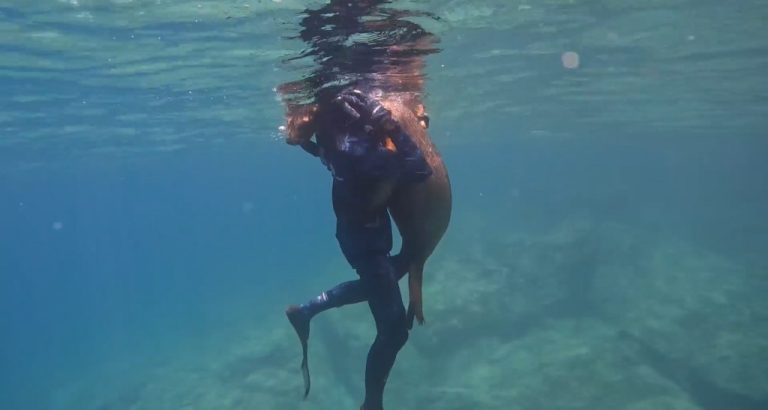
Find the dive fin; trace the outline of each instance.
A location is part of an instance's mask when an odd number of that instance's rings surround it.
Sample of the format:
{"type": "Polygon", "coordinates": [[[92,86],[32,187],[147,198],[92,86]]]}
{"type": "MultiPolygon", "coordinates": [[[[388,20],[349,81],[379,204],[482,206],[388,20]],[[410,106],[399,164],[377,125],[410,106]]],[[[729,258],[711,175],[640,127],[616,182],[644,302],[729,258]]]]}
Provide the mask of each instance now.
{"type": "Polygon", "coordinates": [[[301,368],[305,389],[303,398],[306,399],[310,391],[311,381],[308,366],[308,349],[309,327],[309,320],[299,306],[293,305],[286,310],[286,315],[297,334],[301,343],[302,349],[302,357],[301,368]]]}
{"type": "Polygon", "coordinates": [[[306,341],[303,341],[302,344],[303,356],[301,366],[302,373],[304,384],[305,389],[303,399],[307,398],[310,391],[311,382],[310,377],[308,366],[308,346],[306,341]]]}

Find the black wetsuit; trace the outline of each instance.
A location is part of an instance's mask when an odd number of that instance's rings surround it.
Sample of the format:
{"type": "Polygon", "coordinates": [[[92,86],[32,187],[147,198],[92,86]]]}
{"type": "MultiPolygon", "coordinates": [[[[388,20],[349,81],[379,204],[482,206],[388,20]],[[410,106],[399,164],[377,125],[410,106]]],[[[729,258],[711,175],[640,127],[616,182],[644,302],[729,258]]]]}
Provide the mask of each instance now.
{"type": "Polygon", "coordinates": [[[324,153],[322,157],[334,176],[332,194],[334,210],[337,218],[336,236],[344,255],[361,279],[342,283],[301,307],[310,316],[331,308],[367,300],[376,323],[377,336],[368,354],[365,379],[366,393],[364,408],[368,410],[382,410],[383,389],[397,354],[409,337],[406,314],[398,283],[405,269],[396,269],[389,255],[393,247],[391,223],[386,201],[375,203],[383,184],[397,184],[418,183],[429,177],[432,172],[422,153],[408,135],[399,130],[390,136],[397,150],[387,149],[382,143],[369,136],[357,137],[351,134],[339,135],[325,135],[319,131],[317,138],[324,153]]]}

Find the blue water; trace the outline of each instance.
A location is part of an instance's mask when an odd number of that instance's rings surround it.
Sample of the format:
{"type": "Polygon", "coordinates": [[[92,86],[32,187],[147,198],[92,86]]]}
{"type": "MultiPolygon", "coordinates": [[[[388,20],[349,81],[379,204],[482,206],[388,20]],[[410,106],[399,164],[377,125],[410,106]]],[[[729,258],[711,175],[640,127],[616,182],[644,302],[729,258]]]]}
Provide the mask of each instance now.
{"type": "MultiPolygon", "coordinates": [[[[768,92],[761,70],[768,62],[767,7],[760,2],[652,2],[644,5],[589,1],[533,3],[487,0],[475,2],[400,2],[397,6],[435,12],[442,20],[421,22],[441,37],[441,52],[427,58],[426,104],[432,119],[430,132],[449,169],[455,201],[450,229],[425,272],[426,326],[415,329],[392,375],[387,395],[388,409],[758,409],[768,402],[768,256],[768,142],[765,138],[768,92]],[[564,68],[561,56],[569,50],[580,54],[579,68],[564,68]]],[[[312,362],[316,383],[308,404],[302,404],[298,346],[282,317],[285,304],[304,301],[340,281],[352,278],[335,241],[327,170],[310,157],[280,141],[281,106],[272,88],[301,74],[301,68],[280,63],[303,46],[284,37],[295,31],[301,10],[323,2],[45,1],[9,0],[0,7],[0,321],[0,409],[230,409],[357,408],[362,398],[362,367],[373,326],[363,306],[336,311],[317,323],[312,362]]]]}

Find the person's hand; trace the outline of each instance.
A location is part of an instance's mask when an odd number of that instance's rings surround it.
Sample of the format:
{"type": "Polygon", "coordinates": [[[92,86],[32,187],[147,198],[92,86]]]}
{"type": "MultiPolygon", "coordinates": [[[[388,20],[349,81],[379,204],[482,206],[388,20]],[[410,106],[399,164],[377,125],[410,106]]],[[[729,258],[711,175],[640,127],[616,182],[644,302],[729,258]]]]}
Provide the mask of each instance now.
{"type": "Polygon", "coordinates": [[[378,132],[380,131],[389,132],[393,130],[398,126],[397,122],[393,119],[390,111],[382,105],[379,100],[356,89],[350,89],[341,93],[335,100],[344,114],[350,118],[350,122],[361,121],[369,132],[371,131],[378,132]]]}

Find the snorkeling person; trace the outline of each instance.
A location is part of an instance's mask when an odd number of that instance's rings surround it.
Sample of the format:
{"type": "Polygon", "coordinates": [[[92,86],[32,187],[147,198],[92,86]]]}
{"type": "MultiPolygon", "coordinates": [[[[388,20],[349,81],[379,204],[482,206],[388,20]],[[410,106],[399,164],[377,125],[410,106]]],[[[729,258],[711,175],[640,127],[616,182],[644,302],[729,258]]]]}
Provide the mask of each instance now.
{"type": "Polygon", "coordinates": [[[383,393],[387,378],[399,351],[407,341],[409,328],[398,281],[406,272],[389,256],[393,246],[390,216],[387,208],[389,198],[394,189],[401,185],[421,183],[430,177],[432,170],[420,149],[376,97],[376,90],[364,92],[350,86],[331,96],[329,101],[317,105],[312,112],[312,126],[301,130],[302,138],[294,139],[308,152],[321,158],[333,175],[332,200],[337,221],[336,236],[344,256],[357,273],[360,279],[342,283],[303,304],[289,306],[286,313],[300,340],[303,350],[302,368],[305,384],[305,398],[309,391],[310,383],[307,360],[310,320],[317,314],[331,308],[367,300],[376,324],[377,334],[367,356],[365,376],[365,398],[361,410],[383,410],[383,393]],[[317,143],[306,137],[308,133],[314,133],[317,143]]]}
{"type": "Polygon", "coordinates": [[[391,111],[391,115],[425,155],[433,174],[424,183],[395,186],[387,206],[402,238],[400,250],[393,258],[401,271],[408,273],[408,294],[407,315],[409,326],[425,323],[422,290],[425,264],[437,247],[449,225],[452,205],[452,194],[447,169],[427,130],[429,123],[423,101],[425,79],[425,56],[439,52],[439,38],[421,26],[420,21],[440,21],[439,17],[427,11],[401,9],[393,7],[391,0],[331,0],[317,8],[303,10],[298,34],[287,38],[302,40],[307,46],[300,54],[285,59],[284,63],[312,60],[313,68],[299,79],[281,84],[276,88],[286,109],[286,141],[290,144],[299,145],[311,153],[320,147],[305,142],[311,136],[316,111],[346,86],[353,85],[369,90],[378,89],[382,94],[375,98],[391,111]]]}
{"type": "Polygon", "coordinates": [[[290,38],[302,40],[308,47],[284,62],[313,60],[314,68],[300,79],[281,84],[276,89],[286,107],[285,141],[321,159],[333,174],[333,203],[337,221],[336,235],[345,257],[359,275],[359,279],[340,284],[302,305],[288,307],[286,314],[297,333],[303,348],[302,370],[304,377],[306,398],[310,387],[307,358],[310,319],[317,314],[332,307],[368,301],[377,326],[377,336],[369,352],[366,367],[364,410],[380,410],[387,377],[414,321],[423,324],[422,281],[424,266],[448,227],[451,213],[451,189],[446,168],[427,131],[430,122],[423,105],[424,57],[440,50],[435,46],[439,39],[416,22],[420,19],[440,20],[428,12],[392,8],[389,0],[330,0],[325,5],[303,11],[298,35],[290,38]],[[397,227],[403,242],[398,253],[391,257],[392,231],[390,214],[397,227]],[[408,273],[408,308],[406,312],[397,281],[408,273]]]}

